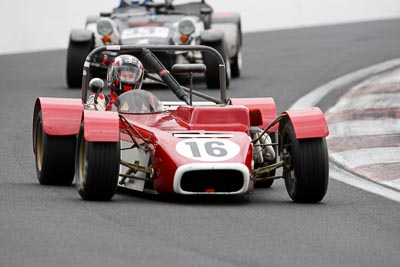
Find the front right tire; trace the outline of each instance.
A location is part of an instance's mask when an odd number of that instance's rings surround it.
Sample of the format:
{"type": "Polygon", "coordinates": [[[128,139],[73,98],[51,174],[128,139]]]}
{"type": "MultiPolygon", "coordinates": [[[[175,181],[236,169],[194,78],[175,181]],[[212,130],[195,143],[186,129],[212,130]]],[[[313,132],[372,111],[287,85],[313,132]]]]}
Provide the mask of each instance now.
{"type": "Polygon", "coordinates": [[[33,132],[33,141],[35,156],[35,162],[37,177],[40,184],[47,185],[70,185],[74,178],[74,161],[76,142],[76,135],[68,136],[54,136],[46,133],[43,128],[43,120],[41,111],[39,111],[35,118],[33,132]]]}
{"type": "Polygon", "coordinates": [[[79,134],[75,160],[76,184],[77,191],[84,200],[92,200],[109,201],[116,193],[119,173],[120,159],[120,142],[89,142],[84,139],[84,127],[82,126],[79,134]]]}

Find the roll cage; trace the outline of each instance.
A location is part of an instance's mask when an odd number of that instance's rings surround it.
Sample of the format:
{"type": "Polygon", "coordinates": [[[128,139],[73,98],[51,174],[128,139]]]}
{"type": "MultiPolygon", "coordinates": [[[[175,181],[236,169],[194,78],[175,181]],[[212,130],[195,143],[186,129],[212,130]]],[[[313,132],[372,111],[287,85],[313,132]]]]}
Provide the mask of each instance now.
{"type": "MultiPolygon", "coordinates": [[[[85,103],[88,97],[88,87],[90,81],[93,76],[93,72],[91,66],[95,59],[103,51],[116,52],[119,54],[128,53],[126,54],[132,53],[139,54],[139,59],[157,70],[159,78],[151,75],[147,74],[148,78],[164,83],[179,99],[191,105],[191,101],[189,101],[193,95],[218,104],[225,104],[229,103],[226,92],[226,67],[222,56],[217,50],[211,47],[202,45],[187,45],[183,46],[169,45],[146,45],[142,46],[120,45],[110,45],[96,48],[89,53],[84,63],[82,81],[82,101],[85,103]],[[214,56],[219,65],[220,99],[180,85],[171,74],[152,52],[155,51],[194,51],[207,52],[214,56]]],[[[193,73],[198,71],[198,64],[184,64],[188,66],[185,71],[187,73],[193,73]]],[[[106,57],[103,62],[107,62],[106,57]]],[[[182,72],[182,67],[178,69],[182,72]]]]}

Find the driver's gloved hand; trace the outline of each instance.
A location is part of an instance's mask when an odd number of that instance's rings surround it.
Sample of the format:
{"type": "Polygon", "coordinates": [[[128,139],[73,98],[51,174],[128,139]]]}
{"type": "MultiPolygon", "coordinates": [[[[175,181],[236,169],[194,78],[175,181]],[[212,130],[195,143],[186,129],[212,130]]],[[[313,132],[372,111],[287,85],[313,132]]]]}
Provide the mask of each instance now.
{"type": "Polygon", "coordinates": [[[94,103],[95,94],[91,94],[93,95],[90,95],[85,105],[88,109],[93,110],[105,111],[106,109],[106,103],[105,99],[103,95],[99,95],[97,99],[97,103],[98,104],[94,103]]]}

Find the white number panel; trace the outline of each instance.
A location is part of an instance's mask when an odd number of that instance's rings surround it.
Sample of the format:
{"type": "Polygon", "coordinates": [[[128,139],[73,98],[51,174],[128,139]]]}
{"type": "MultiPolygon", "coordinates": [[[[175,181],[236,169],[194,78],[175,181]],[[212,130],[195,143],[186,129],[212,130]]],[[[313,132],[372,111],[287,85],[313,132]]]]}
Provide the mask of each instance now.
{"type": "Polygon", "coordinates": [[[121,37],[122,39],[135,38],[145,38],[152,37],[163,38],[167,38],[169,34],[169,29],[165,27],[138,27],[136,28],[129,28],[124,30],[121,37]]]}
{"type": "Polygon", "coordinates": [[[179,154],[185,157],[201,161],[224,161],[234,157],[240,152],[240,147],[235,143],[229,140],[219,139],[197,138],[199,139],[194,138],[192,139],[186,139],[181,141],[176,145],[176,149],[179,154]]]}

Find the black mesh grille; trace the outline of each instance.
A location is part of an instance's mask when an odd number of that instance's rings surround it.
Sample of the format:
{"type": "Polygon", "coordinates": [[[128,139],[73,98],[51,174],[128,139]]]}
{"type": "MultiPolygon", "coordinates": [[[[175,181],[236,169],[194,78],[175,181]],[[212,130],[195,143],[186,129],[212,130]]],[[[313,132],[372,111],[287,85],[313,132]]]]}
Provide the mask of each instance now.
{"type": "Polygon", "coordinates": [[[243,186],[244,182],[243,173],[237,170],[226,170],[222,169],[220,170],[199,170],[191,171],[184,173],[181,179],[181,186],[182,190],[190,192],[234,192],[239,191],[243,186]]]}

